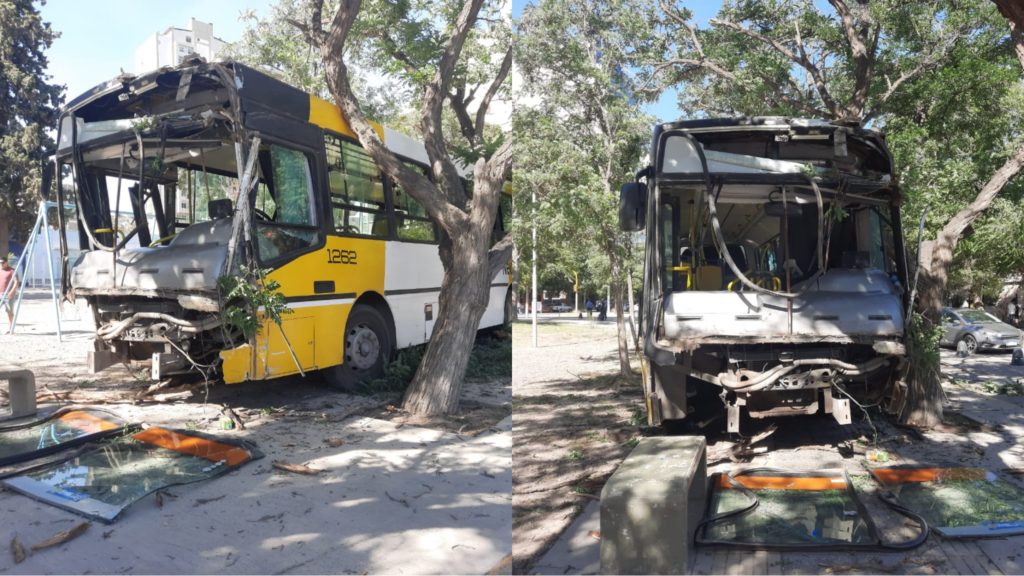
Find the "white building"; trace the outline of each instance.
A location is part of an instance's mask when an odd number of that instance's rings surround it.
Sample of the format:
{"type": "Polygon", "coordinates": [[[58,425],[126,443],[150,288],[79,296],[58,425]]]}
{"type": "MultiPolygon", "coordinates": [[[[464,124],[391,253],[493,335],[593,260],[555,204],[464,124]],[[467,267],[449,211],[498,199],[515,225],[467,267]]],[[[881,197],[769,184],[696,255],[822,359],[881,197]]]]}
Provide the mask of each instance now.
{"type": "Polygon", "coordinates": [[[195,53],[207,60],[215,60],[228,44],[222,40],[213,36],[213,25],[191,18],[188,29],[171,27],[162,32],[151,34],[135,51],[135,73],[140,74],[154,70],[164,66],[175,66],[190,54],[195,53]]]}

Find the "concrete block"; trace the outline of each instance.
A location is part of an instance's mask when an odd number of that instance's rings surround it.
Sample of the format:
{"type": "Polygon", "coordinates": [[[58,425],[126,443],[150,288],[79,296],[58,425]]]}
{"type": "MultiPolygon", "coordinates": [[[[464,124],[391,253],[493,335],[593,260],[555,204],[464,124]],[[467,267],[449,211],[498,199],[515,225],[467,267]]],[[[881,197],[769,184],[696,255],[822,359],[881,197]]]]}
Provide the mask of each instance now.
{"type": "Polygon", "coordinates": [[[8,395],[10,403],[10,419],[36,415],[36,392],[34,375],[30,370],[7,364],[0,364],[0,380],[8,381],[8,395]]]}
{"type": "Polygon", "coordinates": [[[643,438],[603,487],[601,498],[601,573],[606,574],[681,574],[687,572],[692,555],[694,531],[706,508],[707,479],[705,438],[693,436],[643,438]]]}

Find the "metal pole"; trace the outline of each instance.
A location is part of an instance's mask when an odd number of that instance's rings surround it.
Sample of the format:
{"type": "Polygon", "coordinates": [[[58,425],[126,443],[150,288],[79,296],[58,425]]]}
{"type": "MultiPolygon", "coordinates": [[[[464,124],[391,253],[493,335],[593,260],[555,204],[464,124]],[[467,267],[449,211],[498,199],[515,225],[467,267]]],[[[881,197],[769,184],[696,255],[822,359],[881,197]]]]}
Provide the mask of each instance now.
{"type": "Polygon", "coordinates": [[[574,297],[574,313],[579,314],[579,301],[578,303],[579,295],[578,289],[579,287],[578,272],[575,272],[574,297]]]}
{"type": "MultiPolygon", "coordinates": [[[[34,253],[37,235],[40,229],[43,213],[37,214],[37,219],[28,242],[27,242],[22,254],[22,259],[17,266],[22,269],[21,284],[17,299],[15,306],[13,321],[10,328],[10,333],[13,334],[17,325],[20,310],[26,287],[25,278],[27,274],[28,266],[32,261],[34,253]]],[[[17,267],[14,274],[17,278],[17,267]]]]}
{"type": "Polygon", "coordinates": [[[531,194],[532,206],[532,280],[532,299],[531,303],[532,317],[532,337],[533,347],[538,347],[538,331],[537,308],[537,252],[536,229],[536,194],[534,189],[531,194]]]}
{"type": "MultiPolygon", "coordinates": [[[[54,305],[57,328],[58,340],[62,342],[62,335],[60,311],[59,301],[55,284],[55,278],[52,257],[52,248],[49,233],[49,229],[47,213],[47,203],[41,201],[40,208],[42,215],[42,225],[41,230],[45,235],[45,242],[47,253],[47,263],[49,271],[52,298],[54,305]]],[[[62,210],[62,207],[57,208],[62,210]]]]}

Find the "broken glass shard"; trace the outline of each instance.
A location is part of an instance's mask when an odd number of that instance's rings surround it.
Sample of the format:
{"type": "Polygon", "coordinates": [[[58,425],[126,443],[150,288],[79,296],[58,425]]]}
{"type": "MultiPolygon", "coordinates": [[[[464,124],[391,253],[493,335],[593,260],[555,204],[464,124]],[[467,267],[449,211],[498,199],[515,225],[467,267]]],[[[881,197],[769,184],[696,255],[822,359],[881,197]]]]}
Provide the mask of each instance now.
{"type": "Polygon", "coordinates": [[[125,508],[152,492],[167,487],[210,479],[263,456],[254,446],[243,441],[213,437],[198,433],[153,427],[134,434],[99,444],[94,449],[74,457],[4,481],[8,487],[40,500],[104,522],[113,522],[125,508]]]}
{"type": "Polygon", "coordinates": [[[947,537],[1003,536],[1024,533],[1024,491],[984,469],[957,467],[889,467],[872,469],[871,473],[877,481],[893,493],[900,504],[923,517],[932,529],[947,537]]]}
{"type": "Polygon", "coordinates": [[[719,474],[712,477],[708,514],[703,530],[698,535],[698,543],[767,548],[775,547],[820,548],[878,545],[878,536],[844,472],[815,472],[803,474],[764,470],[740,472],[733,476],[719,474]]]}
{"type": "Polygon", "coordinates": [[[120,434],[126,425],[125,421],[115,414],[105,411],[91,408],[61,410],[42,419],[15,426],[0,429],[0,466],[31,460],[50,453],[108,436],[120,434]]]}

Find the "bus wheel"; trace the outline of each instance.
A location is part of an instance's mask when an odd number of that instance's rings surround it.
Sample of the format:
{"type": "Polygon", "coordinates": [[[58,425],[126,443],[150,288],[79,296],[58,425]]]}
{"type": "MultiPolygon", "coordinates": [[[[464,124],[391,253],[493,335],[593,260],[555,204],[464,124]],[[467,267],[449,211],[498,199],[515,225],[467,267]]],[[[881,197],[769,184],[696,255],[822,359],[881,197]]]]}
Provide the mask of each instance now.
{"type": "Polygon", "coordinates": [[[327,377],[329,383],[346,391],[354,391],[362,385],[383,376],[385,364],[392,354],[393,347],[385,320],[377,310],[369,306],[357,305],[349,315],[344,336],[344,356],[343,363],[328,370],[327,377]]]}

